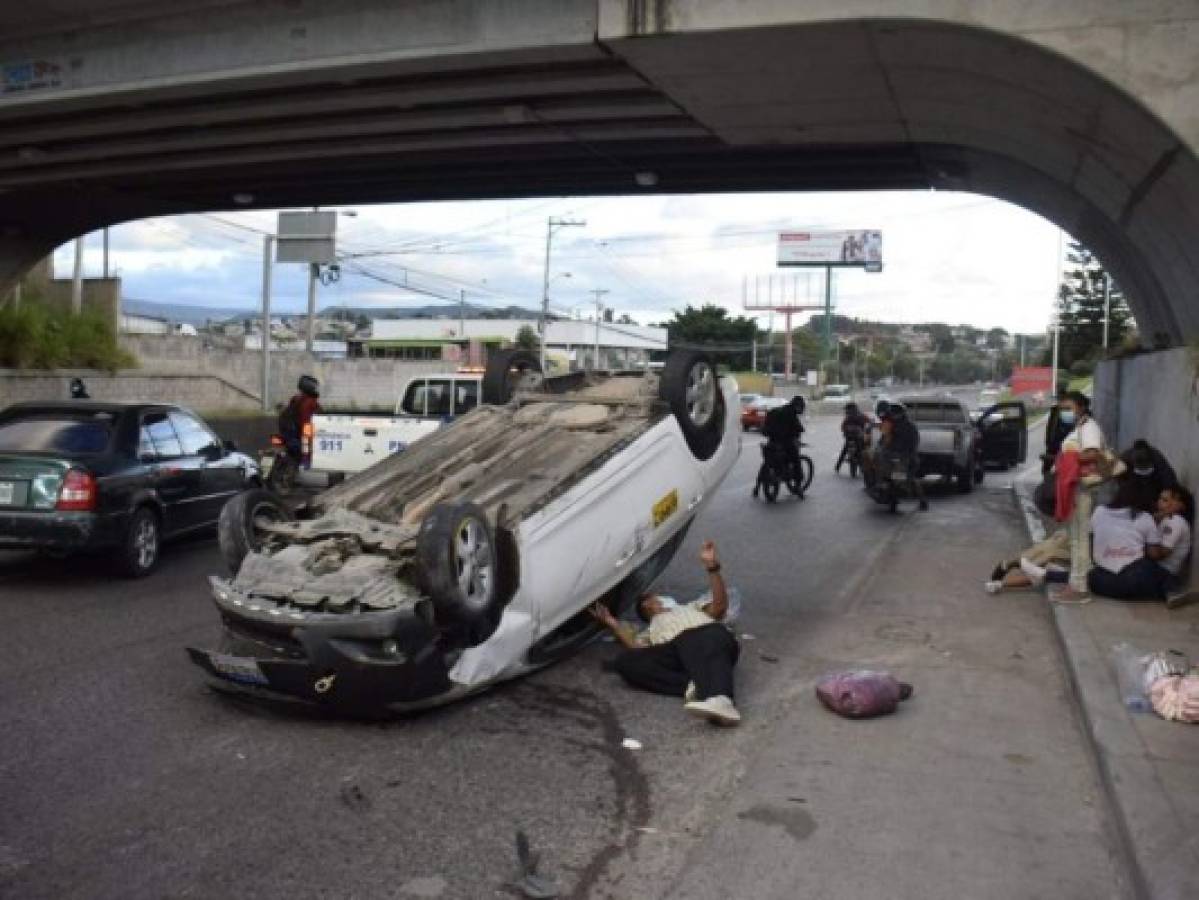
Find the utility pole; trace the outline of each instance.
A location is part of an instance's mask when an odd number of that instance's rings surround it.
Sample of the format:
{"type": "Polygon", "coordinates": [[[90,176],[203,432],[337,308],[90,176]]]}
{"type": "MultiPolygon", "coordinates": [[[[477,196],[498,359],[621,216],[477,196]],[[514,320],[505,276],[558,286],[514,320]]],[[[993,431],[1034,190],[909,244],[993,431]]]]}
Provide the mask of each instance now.
{"type": "Polygon", "coordinates": [[[1103,333],[1102,346],[1106,354],[1109,344],[1110,299],[1110,291],[1111,279],[1110,274],[1105,271],[1104,275],[1105,279],[1104,302],[1103,333]]]}
{"type": "Polygon", "coordinates": [[[466,337],[465,328],[465,290],[460,288],[460,322],[459,337],[465,341],[466,337]]]}
{"type": "Polygon", "coordinates": [[[543,292],[541,313],[539,325],[540,337],[540,362],[542,370],[546,370],[546,349],[548,330],[550,265],[551,258],[553,237],[557,230],[564,227],[581,227],[586,225],[585,220],[577,220],[563,219],[551,216],[547,220],[546,242],[543,281],[543,292]]]}
{"type": "Polygon", "coordinates": [[[831,347],[832,341],[831,316],[832,302],[831,298],[832,278],[832,266],[825,266],[826,275],[825,284],[824,337],[824,349],[826,361],[831,355],[832,351],[831,347]]]}
{"type": "Polygon", "coordinates": [[[75,249],[71,296],[71,309],[72,315],[80,315],[82,310],[82,279],[83,257],[83,237],[78,237],[75,241],[75,249]]]}
{"type": "Polygon", "coordinates": [[[600,334],[601,320],[603,311],[602,296],[610,292],[605,289],[594,289],[590,292],[595,296],[596,315],[595,324],[595,339],[593,369],[599,370],[600,334]]]}
{"type": "Polygon", "coordinates": [[[106,226],[103,230],[103,278],[107,280],[110,276],[109,259],[109,228],[106,226]]]}
{"type": "Polygon", "coordinates": [[[308,277],[307,306],[306,340],[305,345],[307,352],[311,354],[314,350],[316,309],[317,287],[319,276],[319,264],[310,263],[308,277]]]}
{"type": "Polygon", "coordinates": [[[1052,356],[1052,366],[1051,397],[1056,398],[1058,385],[1059,344],[1060,330],[1060,322],[1055,314],[1051,327],[1053,333],[1052,356]]]}
{"type": "Polygon", "coordinates": [[[275,236],[266,234],[263,239],[262,311],[262,364],[261,403],[264,412],[270,412],[269,386],[270,382],[270,329],[271,309],[272,257],[275,236]]]}

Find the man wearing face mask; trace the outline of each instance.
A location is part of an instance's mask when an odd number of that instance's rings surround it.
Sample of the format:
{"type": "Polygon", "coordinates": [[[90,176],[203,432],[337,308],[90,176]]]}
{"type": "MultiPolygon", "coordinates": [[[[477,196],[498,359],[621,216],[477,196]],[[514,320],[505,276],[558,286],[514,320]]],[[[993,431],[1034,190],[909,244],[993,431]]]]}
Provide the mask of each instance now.
{"type": "Polygon", "coordinates": [[[1163,490],[1177,488],[1179,484],[1176,474],[1165,456],[1156,448],[1143,439],[1137,439],[1128,450],[1121,454],[1121,459],[1127,467],[1127,471],[1121,479],[1130,481],[1133,486],[1135,507],[1143,511],[1152,513],[1156,507],[1157,500],[1163,490]]]}

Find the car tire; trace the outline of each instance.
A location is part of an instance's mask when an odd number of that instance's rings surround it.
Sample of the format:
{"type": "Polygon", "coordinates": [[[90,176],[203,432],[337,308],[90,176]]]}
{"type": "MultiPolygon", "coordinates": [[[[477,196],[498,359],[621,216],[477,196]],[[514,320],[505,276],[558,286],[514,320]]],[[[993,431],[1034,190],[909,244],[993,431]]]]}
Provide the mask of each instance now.
{"type": "Polygon", "coordinates": [[[279,497],[271,491],[262,489],[253,489],[239,493],[225,503],[218,520],[218,543],[221,554],[231,574],[236,575],[247,555],[261,547],[262,541],[256,523],[261,517],[273,522],[291,521],[293,516],[279,497]]]}
{"type": "Polygon", "coordinates": [[[158,514],[149,506],[140,506],[132,513],[121,548],[118,564],[122,574],[133,579],[147,576],[157,566],[161,548],[161,524],[158,514]]]}
{"type": "Polygon", "coordinates": [[[955,479],[958,492],[962,494],[966,494],[971,493],[974,489],[974,473],[970,467],[956,470],[955,479]]]}
{"type": "Polygon", "coordinates": [[[659,396],[670,406],[693,456],[700,461],[712,458],[723,438],[725,413],[724,400],[714,362],[705,354],[693,351],[672,351],[667,358],[660,378],[659,396]]]}
{"type": "Polygon", "coordinates": [[[491,405],[505,405],[512,399],[518,388],[535,386],[541,383],[542,368],[537,355],[531,351],[517,349],[494,351],[490,353],[481,383],[481,403],[491,405]]]}
{"type": "Polygon", "coordinates": [[[435,621],[448,635],[455,644],[471,648],[487,640],[497,628],[505,603],[500,590],[500,560],[494,533],[483,510],[474,503],[438,503],[423,519],[417,539],[418,580],[423,590],[432,600],[435,621]]]}

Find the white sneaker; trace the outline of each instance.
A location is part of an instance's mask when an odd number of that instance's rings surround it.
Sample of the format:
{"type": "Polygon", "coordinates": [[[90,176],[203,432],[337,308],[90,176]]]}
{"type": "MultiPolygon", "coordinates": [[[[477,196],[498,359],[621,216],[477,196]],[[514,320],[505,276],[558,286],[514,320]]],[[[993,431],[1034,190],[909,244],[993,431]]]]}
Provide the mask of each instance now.
{"type": "Polygon", "coordinates": [[[1034,587],[1040,587],[1045,581],[1047,569],[1034,564],[1025,558],[1021,558],[1020,563],[1020,569],[1032,582],[1034,587]]]}
{"type": "Polygon", "coordinates": [[[689,682],[685,690],[684,699],[685,705],[697,701],[697,689],[694,682],[689,682]]]}
{"type": "Polygon", "coordinates": [[[738,724],[742,718],[730,698],[723,695],[716,695],[703,700],[698,700],[686,703],[685,708],[690,714],[706,719],[715,724],[732,726],[738,724]]]}
{"type": "Polygon", "coordinates": [[[998,594],[1003,589],[1003,585],[1002,581],[990,580],[984,583],[984,588],[987,593],[992,594],[998,594]]]}

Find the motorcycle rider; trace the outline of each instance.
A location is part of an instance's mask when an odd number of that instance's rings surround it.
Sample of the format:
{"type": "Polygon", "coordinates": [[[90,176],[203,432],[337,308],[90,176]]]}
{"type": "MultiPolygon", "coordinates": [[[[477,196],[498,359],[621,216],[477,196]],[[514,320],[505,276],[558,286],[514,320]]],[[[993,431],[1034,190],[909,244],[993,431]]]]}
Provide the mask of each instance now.
{"type": "Polygon", "coordinates": [[[883,436],[875,459],[876,479],[881,480],[889,479],[896,466],[901,466],[908,473],[908,481],[914,495],[918,499],[920,511],[927,511],[928,505],[921,482],[917,474],[919,441],[919,431],[909,418],[905,407],[900,403],[889,403],[885,421],[887,425],[883,430],[883,436]]]}
{"type": "MultiPolygon", "coordinates": [[[[772,459],[783,458],[796,479],[803,479],[800,461],[799,442],[805,428],[800,419],[806,407],[804,397],[795,394],[788,403],[768,410],[762,430],[767,439],[767,458],[772,459]]],[[[760,481],[755,486],[753,494],[757,497],[760,481]]]]}
{"type": "Polygon", "coordinates": [[[306,426],[310,423],[314,415],[322,411],[319,402],[319,382],[315,377],[305,374],[300,377],[297,384],[297,392],[280,413],[278,419],[278,428],[288,454],[298,463],[302,455],[301,439],[306,426]]]}
{"type": "Polygon", "coordinates": [[[855,448],[860,462],[865,449],[866,433],[871,424],[869,417],[862,413],[856,403],[851,401],[844,406],[844,416],[841,426],[844,443],[834,468],[835,472],[839,473],[841,465],[849,460],[851,453],[855,448]]]}

